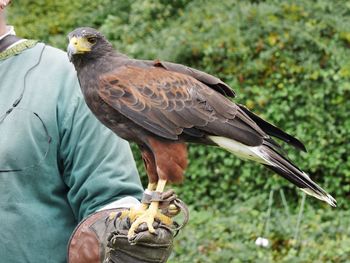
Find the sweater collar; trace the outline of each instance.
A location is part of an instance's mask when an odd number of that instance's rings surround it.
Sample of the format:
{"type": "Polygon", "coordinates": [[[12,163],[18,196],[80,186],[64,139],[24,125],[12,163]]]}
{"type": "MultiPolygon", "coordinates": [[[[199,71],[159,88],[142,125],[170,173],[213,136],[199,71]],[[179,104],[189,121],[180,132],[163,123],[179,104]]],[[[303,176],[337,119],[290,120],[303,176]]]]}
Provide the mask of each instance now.
{"type": "MultiPolygon", "coordinates": [[[[0,52],[0,60],[3,60],[20,53],[26,49],[34,46],[38,41],[34,40],[20,39],[19,40],[12,44],[4,50],[5,51],[0,52]]],[[[0,41],[10,35],[16,35],[15,31],[13,26],[7,26],[6,29],[6,33],[0,36],[0,41]]]]}

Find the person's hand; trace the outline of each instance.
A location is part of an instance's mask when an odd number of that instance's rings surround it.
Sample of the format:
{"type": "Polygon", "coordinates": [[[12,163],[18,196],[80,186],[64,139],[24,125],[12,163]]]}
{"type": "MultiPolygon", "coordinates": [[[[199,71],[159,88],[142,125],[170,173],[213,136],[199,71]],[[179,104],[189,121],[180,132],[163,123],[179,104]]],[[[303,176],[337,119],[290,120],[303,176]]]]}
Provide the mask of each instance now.
{"type": "Polygon", "coordinates": [[[11,3],[11,0],[0,0],[0,9],[4,9],[5,7],[11,3]]]}

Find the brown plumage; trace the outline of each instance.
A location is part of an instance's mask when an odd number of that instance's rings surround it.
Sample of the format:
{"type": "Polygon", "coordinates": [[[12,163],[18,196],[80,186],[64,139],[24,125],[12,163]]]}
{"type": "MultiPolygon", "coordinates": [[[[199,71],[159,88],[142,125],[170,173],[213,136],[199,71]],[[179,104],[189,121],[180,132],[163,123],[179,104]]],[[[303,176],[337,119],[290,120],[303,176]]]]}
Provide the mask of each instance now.
{"type": "Polygon", "coordinates": [[[139,145],[150,182],[155,183],[159,178],[172,182],[178,182],[182,180],[184,171],[187,165],[187,154],[185,142],[192,142],[219,146],[228,150],[241,157],[257,161],[270,168],[296,185],[306,192],[334,206],[336,201],[316,184],[302,171],[281,155],[279,146],[270,136],[276,137],[288,143],[301,150],[305,151],[305,147],[300,141],[265,121],[241,105],[235,104],[226,97],[234,97],[234,93],[229,86],[217,78],[203,72],[178,64],[160,61],[136,60],[114,51],[110,43],[96,30],[88,28],[79,28],[69,34],[70,42],[68,53],[77,71],[83,93],[85,97],[87,104],[100,121],[124,139],[135,142],[139,145]]]}

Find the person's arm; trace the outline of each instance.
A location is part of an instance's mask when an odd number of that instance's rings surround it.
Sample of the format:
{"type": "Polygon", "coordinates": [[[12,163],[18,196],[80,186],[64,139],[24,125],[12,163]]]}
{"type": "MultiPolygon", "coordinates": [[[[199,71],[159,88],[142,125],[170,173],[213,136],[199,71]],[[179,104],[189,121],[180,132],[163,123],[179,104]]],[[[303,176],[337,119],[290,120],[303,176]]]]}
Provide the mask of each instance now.
{"type": "Polygon", "coordinates": [[[77,90],[71,100],[61,124],[61,136],[60,153],[63,178],[69,189],[68,196],[68,200],[77,219],[79,221],[88,215],[116,200],[129,196],[141,199],[143,191],[132,154],[128,143],[117,136],[105,127],[95,118],[87,107],[82,97],[81,93],[77,90]]]}

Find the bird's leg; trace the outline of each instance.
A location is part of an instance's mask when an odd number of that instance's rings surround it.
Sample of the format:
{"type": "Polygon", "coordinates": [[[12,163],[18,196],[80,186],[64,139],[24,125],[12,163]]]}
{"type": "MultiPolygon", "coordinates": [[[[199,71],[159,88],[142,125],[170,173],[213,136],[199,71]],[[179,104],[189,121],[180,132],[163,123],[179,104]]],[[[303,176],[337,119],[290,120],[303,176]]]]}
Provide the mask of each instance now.
{"type": "MultiPolygon", "coordinates": [[[[128,235],[129,240],[135,234],[135,230],[143,223],[146,223],[148,228],[149,232],[154,233],[155,231],[154,227],[153,226],[154,219],[156,218],[165,224],[171,224],[172,220],[168,217],[162,214],[158,211],[159,203],[159,201],[152,201],[147,210],[146,210],[140,215],[137,218],[132,224],[129,230],[128,235]]],[[[159,179],[156,189],[156,192],[162,193],[164,190],[166,184],[166,180],[159,179]]]]}
{"type": "MultiPolygon", "coordinates": [[[[132,207],[128,210],[123,211],[120,216],[120,218],[124,218],[129,217],[132,223],[138,216],[139,216],[145,212],[149,206],[149,204],[147,203],[141,203],[141,205],[136,207],[132,207]]],[[[149,193],[155,190],[157,185],[157,183],[148,183],[148,185],[145,191],[147,193],[149,193]]]]}
{"type": "MultiPolygon", "coordinates": [[[[130,210],[125,213],[122,217],[127,216],[130,218],[131,222],[135,221],[135,219],[146,211],[149,206],[149,204],[147,203],[141,203],[141,205],[140,206],[135,208],[135,207],[130,208],[130,210]]],[[[157,185],[156,183],[149,183],[145,191],[147,193],[149,193],[155,190],[157,185]]]]}
{"type": "MultiPolygon", "coordinates": [[[[148,183],[148,185],[145,191],[146,193],[150,193],[156,189],[157,185],[157,183],[148,183]]],[[[141,205],[141,209],[145,210],[150,206],[146,203],[142,203],[141,205]]]]}

